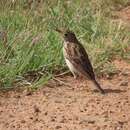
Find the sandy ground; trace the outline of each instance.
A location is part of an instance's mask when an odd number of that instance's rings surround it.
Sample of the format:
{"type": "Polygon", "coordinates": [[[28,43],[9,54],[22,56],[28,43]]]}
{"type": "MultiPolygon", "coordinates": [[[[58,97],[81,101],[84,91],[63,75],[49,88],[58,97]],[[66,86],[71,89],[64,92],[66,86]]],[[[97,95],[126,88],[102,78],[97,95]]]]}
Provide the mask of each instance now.
{"type": "Polygon", "coordinates": [[[120,71],[120,73],[108,79],[101,79],[99,80],[106,93],[104,96],[94,89],[96,88],[92,84],[86,81],[81,81],[74,80],[72,76],[67,76],[64,78],[59,78],[71,86],[59,84],[58,82],[50,81],[51,82],[47,85],[34,92],[30,92],[25,90],[21,92],[16,91],[12,91],[4,93],[0,92],[0,130],[130,130],[130,82],[129,84],[130,78],[130,64],[120,61],[114,61],[120,71]]]}
{"type": "MultiPolygon", "coordinates": [[[[58,79],[63,81],[70,86],[64,84],[60,84],[51,80],[49,84],[34,92],[30,92],[26,90],[22,91],[11,91],[4,93],[0,91],[0,130],[130,130],[130,64],[126,63],[123,61],[115,61],[115,64],[120,71],[119,74],[114,76],[107,79],[99,79],[100,83],[105,90],[106,94],[104,96],[95,90],[94,86],[90,83],[86,81],[80,81],[74,80],[72,76],[68,76],[58,79]]],[[[130,8],[128,7],[120,12],[120,17],[124,20],[130,21],[130,8]]]]}

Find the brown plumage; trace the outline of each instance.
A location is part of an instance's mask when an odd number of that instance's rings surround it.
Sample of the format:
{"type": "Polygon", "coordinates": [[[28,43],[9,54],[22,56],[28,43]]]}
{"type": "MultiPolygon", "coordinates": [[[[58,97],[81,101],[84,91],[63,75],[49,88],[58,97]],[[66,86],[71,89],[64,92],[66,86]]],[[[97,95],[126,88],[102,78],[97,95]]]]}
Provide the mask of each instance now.
{"type": "Polygon", "coordinates": [[[91,63],[87,54],[87,53],[82,45],[77,39],[74,33],[70,31],[65,31],[65,32],[60,30],[56,30],[61,33],[62,33],[64,38],[63,51],[65,59],[66,62],[70,70],[76,79],[77,75],[81,75],[85,77],[86,77],[91,80],[100,91],[102,93],[104,93],[104,90],[101,88],[99,84],[96,80],[92,65],[91,64],[91,63]]]}

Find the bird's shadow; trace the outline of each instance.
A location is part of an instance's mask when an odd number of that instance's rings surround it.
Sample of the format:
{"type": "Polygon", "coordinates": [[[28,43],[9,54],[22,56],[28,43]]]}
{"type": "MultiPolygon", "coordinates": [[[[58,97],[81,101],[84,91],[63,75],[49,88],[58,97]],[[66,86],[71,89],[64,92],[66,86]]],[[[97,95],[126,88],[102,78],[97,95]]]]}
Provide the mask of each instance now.
{"type": "MultiPolygon", "coordinates": [[[[114,89],[104,89],[104,90],[106,94],[109,93],[121,93],[126,92],[126,90],[114,89]]],[[[97,90],[94,91],[97,92],[97,90]]]]}
{"type": "Polygon", "coordinates": [[[104,89],[105,93],[121,93],[126,92],[126,90],[114,89],[105,89],[105,91],[104,89]]]}

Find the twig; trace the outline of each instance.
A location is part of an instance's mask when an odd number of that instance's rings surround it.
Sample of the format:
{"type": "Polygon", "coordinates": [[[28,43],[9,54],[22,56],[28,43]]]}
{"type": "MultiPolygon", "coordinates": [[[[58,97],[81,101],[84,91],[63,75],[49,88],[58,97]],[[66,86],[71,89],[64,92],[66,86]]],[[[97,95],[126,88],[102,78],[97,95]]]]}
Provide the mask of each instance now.
{"type": "Polygon", "coordinates": [[[62,84],[67,86],[71,87],[71,85],[67,83],[66,83],[63,81],[57,78],[53,77],[51,78],[56,81],[57,81],[62,84]]]}
{"type": "Polygon", "coordinates": [[[55,75],[55,77],[59,77],[67,74],[71,71],[65,71],[65,72],[55,75]]]}

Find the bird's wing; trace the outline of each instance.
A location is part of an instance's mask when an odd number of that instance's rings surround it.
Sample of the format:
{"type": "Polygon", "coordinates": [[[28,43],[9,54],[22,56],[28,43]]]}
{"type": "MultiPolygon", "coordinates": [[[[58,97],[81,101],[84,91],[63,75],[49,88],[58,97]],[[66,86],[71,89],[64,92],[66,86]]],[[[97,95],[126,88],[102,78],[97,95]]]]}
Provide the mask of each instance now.
{"type": "Polygon", "coordinates": [[[68,54],[66,58],[72,63],[75,68],[77,68],[78,71],[85,76],[89,77],[89,78],[94,80],[95,79],[95,75],[93,69],[93,68],[86,52],[82,45],[80,43],[76,44],[72,43],[71,45],[70,43],[66,49],[67,53],[68,54]]]}

